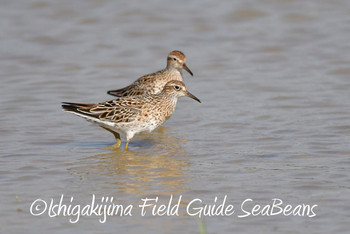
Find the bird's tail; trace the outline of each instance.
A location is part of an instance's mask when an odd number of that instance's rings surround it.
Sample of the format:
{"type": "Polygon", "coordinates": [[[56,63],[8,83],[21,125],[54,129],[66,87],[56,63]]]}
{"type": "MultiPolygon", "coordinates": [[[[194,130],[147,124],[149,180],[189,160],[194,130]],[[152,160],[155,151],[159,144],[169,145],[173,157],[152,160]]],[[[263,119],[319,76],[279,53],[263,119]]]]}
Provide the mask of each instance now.
{"type": "Polygon", "coordinates": [[[86,104],[78,103],[62,102],[63,103],[62,107],[63,111],[70,112],[80,112],[85,109],[86,110],[82,112],[84,112],[89,109],[90,109],[95,105],[91,103],[86,104]]]}
{"type": "Polygon", "coordinates": [[[124,96],[124,94],[125,90],[123,89],[116,89],[118,90],[113,90],[107,91],[107,94],[118,97],[120,97],[124,96]]]}

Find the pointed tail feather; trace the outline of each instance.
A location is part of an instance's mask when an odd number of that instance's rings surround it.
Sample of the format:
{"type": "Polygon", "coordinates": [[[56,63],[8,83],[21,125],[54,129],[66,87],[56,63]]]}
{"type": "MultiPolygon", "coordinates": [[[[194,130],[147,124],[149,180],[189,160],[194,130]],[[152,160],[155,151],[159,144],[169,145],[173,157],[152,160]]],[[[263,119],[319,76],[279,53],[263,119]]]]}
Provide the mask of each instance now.
{"type": "Polygon", "coordinates": [[[116,90],[111,90],[107,92],[107,94],[118,97],[122,97],[124,92],[124,89],[120,89],[116,90]]]}
{"type": "Polygon", "coordinates": [[[77,108],[79,108],[77,106],[69,105],[62,105],[62,107],[63,111],[72,112],[77,112],[77,108]]]}
{"type": "Polygon", "coordinates": [[[78,106],[83,107],[90,107],[94,105],[94,103],[76,103],[66,102],[62,102],[63,104],[70,105],[78,106]]]}
{"type": "Polygon", "coordinates": [[[89,103],[85,104],[81,103],[77,103],[61,102],[63,103],[62,107],[63,111],[69,112],[82,116],[82,117],[97,118],[98,115],[92,113],[91,114],[89,110],[94,107],[95,104],[89,103]]]}
{"type": "Polygon", "coordinates": [[[73,112],[80,112],[79,109],[89,109],[89,107],[91,107],[95,104],[86,103],[88,104],[78,103],[62,102],[63,103],[62,108],[64,111],[73,112]]]}

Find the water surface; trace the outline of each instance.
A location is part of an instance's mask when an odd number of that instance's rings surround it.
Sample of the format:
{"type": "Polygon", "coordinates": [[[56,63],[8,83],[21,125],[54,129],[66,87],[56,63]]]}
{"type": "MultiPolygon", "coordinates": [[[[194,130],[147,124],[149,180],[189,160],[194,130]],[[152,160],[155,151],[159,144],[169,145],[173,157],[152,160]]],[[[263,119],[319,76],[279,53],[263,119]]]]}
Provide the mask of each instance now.
{"type": "Polygon", "coordinates": [[[236,215],[205,217],[200,221],[209,233],[346,233],[349,227],[350,105],[349,2],[344,0],[332,1],[273,0],[263,1],[233,1],[229,2],[197,1],[182,3],[172,1],[139,3],[108,1],[2,1],[0,12],[1,93],[0,160],[0,193],[1,197],[0,233],[50,232],[55,233],[111,233],[117,231],[123,233],[200,233],[198,219],[186,215],[184,208],[192,199],[200,198],[206,204],[213,204],[215,196],[221,202],[226,194],[228,203],[234,204],[238,214],[242,201],[249,198],[262,205],[271,204],[273,198],[279,198],[286,204],[317,204],[315,218],[282,215],[240,218],[236,215]],[[184,79],[189,90],[202,100],[202,105],[187,98],[181,99],[173,116],[159,129],[150,134],[141,134],[133,139],[128,152],[109,149],[114,142],[113,135],[82,119],[61,111],[60,101],[85,102],[97,102],[112,99],[106,94],[107,90],[124,87],[140,76],[164,68],[167,54],[176,48],[187,54],[187,64],[194,73],[194,78],[184,72],[184,79]],[[75,204],[89,204],[94,193],[99,200],[103,196],[114,197],[116,203],[138,206],[141,198],[158,196],[165,205],[173,193],[175,201],[182,194],[181,215],[166,217],[140,216],[137,209],[132,217],[109,217],[104,225],[99,223],[99,217],[82,217],[78,223],[71,224],[68,217],[32,216],[29,211],[33,201],[39,198],[58,201],[62,193],[67,201],[73,196],[75,204]]]}

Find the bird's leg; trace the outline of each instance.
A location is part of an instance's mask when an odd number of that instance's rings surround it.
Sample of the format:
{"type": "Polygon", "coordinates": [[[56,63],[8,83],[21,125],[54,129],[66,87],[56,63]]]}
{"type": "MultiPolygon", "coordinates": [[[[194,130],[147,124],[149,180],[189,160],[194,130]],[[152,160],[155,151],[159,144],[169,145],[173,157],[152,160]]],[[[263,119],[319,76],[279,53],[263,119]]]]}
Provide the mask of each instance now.
{"type": "Polygon", "coordinates": [[[128,147],[129,141],[127,141],[124,149],[126,152],[128,149],[128,147]]]}
{"type": "Polygon", "coordinates": [[[120,134],[109,129],[105,127],[101,126],[99,126],[106,130],[112,133],[114,136],[117,142],[114,146],[113,144],[113,148],[118,148],[119,150],[121,143],[121,141],[120,134]]]}

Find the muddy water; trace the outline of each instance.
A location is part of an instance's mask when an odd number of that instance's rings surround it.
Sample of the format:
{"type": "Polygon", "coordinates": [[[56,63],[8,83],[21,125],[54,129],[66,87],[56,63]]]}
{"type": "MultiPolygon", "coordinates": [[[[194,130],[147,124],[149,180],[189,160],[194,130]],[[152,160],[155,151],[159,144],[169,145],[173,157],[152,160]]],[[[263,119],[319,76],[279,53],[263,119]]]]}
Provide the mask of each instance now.
{"type": "Polygon", "coordinates": [[[55,233],[125,233],[199,233],[202,228],[211,233],[346,233],[349,226],[350,106],[349,1],[303,1],[299,0],[235,1],[224,3],[210,1],[134,3],[92,0],[86,1],[2,1],[0,11],[1,96],[0,155],[0,233],[50,232],[55,233]],[[115,140],[111,134],[77,117],[60,110],[60,101],[95,102],[108,100],[107,90],[126,86],[139,76],[164,68],[167,53],[176,48],[187,54],[187,64],[195,74],[193,78],[184,72],[187,88],[202,100],[202,104],[184,98],[179,101],[176,112],[164,126],[150,134],[141,134],[132,141],[127,152],[110,149],[115,140]],[[30,214],[32,202],[40,198],[49,205],[51,197],[57,205],[63,193],[63,204],[74,206],[90,204],[94,194],[98,204],[102,197],[114,198],[113,203],[133,206],[132,215],[108,217],[105,223],[101,224],[97,215],[81,217],[75,225],[68,220],[75,219],[74,215],[49,218],[48,211],[37,217],[30,214]],[[141,199],[159,197],[158,205],[167,204],[173,194],[172,208],[179,201],[179,212],[165,217],[151,214],[149,209],[145,216],[141,216],[141,199]],[[189,205],[193,208],[223,203],[226,195],[225,207],[234,205],[235,214],[199,217],[191,217],[185,209],[189,205]],[[295,215],[272,214],[271,210],[257,211],[256,215],[243,216],[253,209],[253,205],[272,206],[274,197],[283,203],[280,207],[291,205],[295,215]],[[302,204],[314,207],[315,217],[303,216],[297,209],[302,204]]]}

